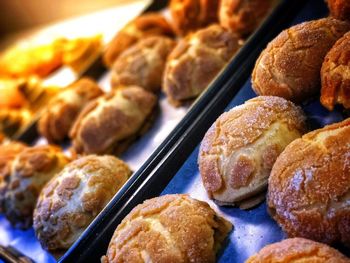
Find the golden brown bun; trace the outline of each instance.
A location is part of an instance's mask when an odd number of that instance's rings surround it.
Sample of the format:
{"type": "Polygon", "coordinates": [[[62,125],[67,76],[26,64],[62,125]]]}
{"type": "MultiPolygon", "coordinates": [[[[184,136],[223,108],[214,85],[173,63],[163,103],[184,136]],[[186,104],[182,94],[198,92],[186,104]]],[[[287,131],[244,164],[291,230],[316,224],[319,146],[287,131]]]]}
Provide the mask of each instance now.
{"type": "MultiPolygon", "coordinates": [[[[209,195],[221,204],[232,205],[238,204],[242,201],[255,196],[267,188],[267,181],[274,163],[279,154],[283,151],[286,146],[295,139],[301,137],[305,130],[305,118],[301,109],[285,99],[277,97],[266,97],[262,96],[249,100],[244,104],[234,108],[220,116],[207,132],[201,144],[198,162],[203,183],[209,195]]],[[[252,204],[244,207],[247,208],[256,205],[256,202],[252,202],[252,204]]]]}
{"type": "Polygon", "coordinates": [[[155,13],[148,13],[138,17],[129,23],[119,32],[117,34],[109,44],[103,56],[103,59],[106,66],[111,67],[116,59],[122,52],[130,47],[136,43],[140,40],[152,36],[167,36],[171,37],[174,35],[173,31],[171,27],[167,21],[161,14],[155,13]]]}
{"type": "Polygon", "coordinates": [[[272,5],[272,0],[221,0],[219,11],[219,16],[220,24],[224,27],[228,29],[242,37],[246,37],[256,29],[265,17],[269,11],[272,5]]]}
{"type": "Polygon", "coordinates": [[[32,224],[33,212],[36,202],[41,190],[48,181],[55,175],[62,170],[65,165],[69,162],[68,158],[62,153],[62,149],[54,146],[37,146],[33,147],[29,147],[21,151],[12,162],[10,175],[5,178],[6,187],[1,192],[0,200],[2,204],[6,218],[10,221],[12,225],[18,228],[25,229],[29,228],[32,224]]]}
{"type": "Polygon", "coordinates": [[[151,92],[157,92],[160,88],[166,60],[169,54],[176,44],[172,39],[165,37],[155,36],[153,37],[149,37],[140,41],[122,53],[115,62],[112,69],[112,88],[120,85],[125,86],[136,85],[142,87],[151,92]]]}
{"type": "Polygon", "coordinates": [[[332,16],[338,19],[345,20],[350,20],[350,2],[347,0],[327,0],[329,9],[332,16]]]}
{"type": "Polygon", "coordinates": [[[92,79],[84,78],[79,80],[57,95],[54,99],[50,101],[39,121],[38,128],[39,133],[47,139],[50,143],[60,142],[66,138],[73,124],[79,113],[87,103],[103,94],[102,90],[98,86],[92,79]]]}
{"type": "Polygon", "coordinates": [[[103,257],[101,261],[105,263],[150,262],[168,263],[177,262],[196,262],[200,263],[215,262],[216,254],[226,236],[231,229],[231,224],[227,221],[216,214],[207,203],[190,198],[188,195],[181,195],[167,195],[147,200],[142,204],[135,207],[116,229],[109,245],[107,255],[103,257]]]}
{"type": "Polygon", "coordinates": [[[256,254],[250,257],[245,263],[349,263],[350,259],[349,259],[343,255],[338,251],[324,244],[312,241],[307,239],[301,238],[290,238],[292,239],[287,239],[280,242],[268,245],[262,249],[256,254]]]}
{"type": "Polygon", "coordinates": [[[321,81],[322,85],[321,94],[321,102],[323,106],[332,111],[336,103],[342,104],[345,108],[350,109],[350,33],[346,33],[342,38],[340,38],[328,53],[322,65],[321,74],[321,81]]]}
{"type": "Polygon", "coordinates": [[[89,155],[76,160],[67,165],[63,170],[48,182],[42,191],[38,200],[34,213],[34,229],[37,237],[44,248],[53,251],[53,250],[68,249],[97,215],[105,206],[126,181],[131,174],[129,167],[122,161],[112,156],[101,156],[89,155]]]}
{"type": "Polygon", "coordinates": [[[180,41],[175,48],[169,55],[164,74],[163,83],[163,87],[164,91],[167,95],[169,100],[175,104],[181,101],[191,99],[197,96],[204,90],[231,58],[240,47],[238,38],[227,30],[218,25],[212,25],[193,34],[180,41]]]}
{"type": "Polygon", "coordinates": [[[254,91],[260,95],[270,95],[279,96],[296,102],[300,102],[319,92],[320,76],[320,71],[324,57],[337,40],[345,34],[350,28],[350,24],[331,18],[323,18],[325,19],[316,20],[302,23],[285,30],[269,43],[267,47],[261,54],[256,63],[252,77],[252,83],[254,91]]]}
{"type": "Polygon", "coordinates": [[[268,206],[273,217],[290,237],[303,237],[329,244],[341,243],[350,248],[350,133],[350,119],[343,121],[309,133],[291,143],[278,158],[273,168],[269,179],[268,196],[268,206]]]}
{"type": "Polygon", "coordinates": [[[218,12],[219,0],[171,0],[169,8],[171,13],[175,30],[179,35],[186,35],[187,33],[195,31],[218,21],[217,10],[218,12]]]}
{"type": "Polygon", "coordinates": [[[120,144],[124,141],[137,134],[148,119],[155,108],[157,101],[156,96],[140,87],[136,86],[131,86],[124,89],[117,89],[89,103],[80,114],[75,123],[70,133],[70,137],[76,152],[89,154],[93,153],[100,154],[113,151],[120,144]]]}

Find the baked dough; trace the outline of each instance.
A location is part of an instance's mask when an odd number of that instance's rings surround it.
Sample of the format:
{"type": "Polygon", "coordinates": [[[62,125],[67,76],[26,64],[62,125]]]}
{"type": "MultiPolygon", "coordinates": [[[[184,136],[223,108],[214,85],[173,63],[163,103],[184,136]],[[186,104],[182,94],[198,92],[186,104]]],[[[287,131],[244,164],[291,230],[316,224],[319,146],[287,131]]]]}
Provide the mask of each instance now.
{"type": "Polygon", "coordinates": [[[207,203],[193,199],[186,195],[166,195],[145,201],[144,203],[135,207],[116,229],[109,245],[107,255],[103,257],[101,261],[105,263],[152,262],[166,263],[175,262],[199,262],[203,263],[210,262],[215,262],[216,254],[226,236],[231,229],[231,224],[227,221],[216,214],[207,203]]]}
{"type": "Polygon", "coordinates": [[[278,156],[291,141],[302,136],[306,129],[304,114],[300,108],[280,97],[266,97],[262,96],[249,100],[244,104],[234,108],[220,116],[207,132],[201,144],[198,160],[199,168],[203,183],[210,197],[217,201],[221,205],[244,205],[240,208],[250,208],[265,199],[258,195],[267,188],[267,183],[273,164],[278,156]],[[257,200],[250,200],[246,203],[250,197],[257,200]]]}
{"type": "Polygon", "coordinates": [[[272,216],[290,237],[303,237],[329,244],[342,244],[350,248],[350,130],[350,118],[342,122],[327,126],[309,133],[291,143],[278,158],[273,168],[269,179],[268,196],[268,207],[272,216]]]}
{"type": "Polygon", "coordinates": [[[332,16],[338,19],[345,20],[350,20],[350,2],[347,0],[327,0],[329,9],[332,16]]]}

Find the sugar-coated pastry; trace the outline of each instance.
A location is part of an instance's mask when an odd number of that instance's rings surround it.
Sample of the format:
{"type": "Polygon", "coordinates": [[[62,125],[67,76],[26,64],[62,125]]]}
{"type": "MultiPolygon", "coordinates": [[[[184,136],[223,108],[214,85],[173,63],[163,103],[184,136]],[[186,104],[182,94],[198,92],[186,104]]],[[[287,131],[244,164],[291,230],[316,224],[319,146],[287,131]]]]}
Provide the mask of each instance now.
{"type": "Polygon", "coordinates": [[[335,249],[324,244],[302,238],[291,238],[272,244],[268,245],[262,249],[256,254],[250,257],[245,263],[349,263],[350,259],[345,256],[335,249]]]}
{"type": "Polygon", "coordinates": [[[62,149],[52,146],[46,145],[48,146],[42,146],[28,147],[20,152],[13,161],[11,165],[10,173],[5,179],[5,189],[1,189],[1,195],[0,199],[6,218],[10,221],[12,225],[19,228],[26,229],[31,226],[33,217],[33,212],[36,202],[41,190],[48,181],[55,175],[62,170],[65,165],[69,163],[69,159],[62,153],[62,149]]]}
{"type": "Polygon", "coordinates": [[[117,58],[113,66],[111,79],[112,87],[115,87],[120,85],[125,86],[136,85],[142,87],[151,92],[157,92],[160,88],[166,60],[169,54],[176,44],[171,38],[159,36],[155,36],[153,37],[149,37],[142,40],[125,51],[117,58]]]}
{"type": "Polygon", "coordinates": [[[350,132],[350,118],[342,122],[327,126],[309,133],[291,143],[278,158],[274,165],[269,179],[268,194],[268,205],[270,213],[287,234],[291,237],[302,237],[329,244],[342,244],[350,248],[350,132]]]}
{"type": "Polygon", "coordinates": [[[103,55],[103,60],[106,66],[111,67],[116,59],[122,52],[130,47],[136,43],[140,40],[150,36],[165,36],[172,37],[174,33],[172,28],[165,18],[159,13],[148,13],[140,16],[136,18],[125,26],[113,39],[109,44],[103,55]]]}
{"type": "Polygon", "coordinates": [[[154,112],[157,101],[157,97],[153,94],[138,86],[131,86],[124,89],[117,89],[89,103],[80,114],[73,127],[70,134],[74,148],[79,153],[84,153],[88,154],[93,153],[100,154],[109,152],[120,153],[124,150],[128,141],[141,133],[143,127],[148,124],[151,117],[154,112]]]}
{"type": "Polygon", "coordinates": [[[72,126],[79,113],[84,107],[89,102],[103,94],[102,90],[99,87],[92,79],[84,78],[79,80],[61,92],[53,99],[49,102],[40,119],[38,125],[39,133],[52,143],[56,142],[60,142],[67,137],[72,126]]]}
{"type": "Polygon", "coordinates": [[[345,20],[350,20],[350,2],[347,0],[327,0],[329,9],[332,16],[338,19],[345,20]]]}
{"type": "Polygon", "coordinates": [[[330,110],[333,110],[335,104],[342,104],[345,108],[350,109],[350,41],[350,33],[346,33],[342,38],[340,38],[328,53],[322,65],[321,74],[321,81],[322,85],[321,94],[321,102],[323,106],[330,110]]]}
{"type": "Polygon", "coordinates": [[[220,24],[224,27],[239,35],[239,36],[246,37],[256,29],[265,17],[271,8],[272,4],[272,0],[221,0],[219,10],[219,16],[220,24]]]}
{"type": "Polygon", "coordinates": [[[218,17],[217,12],[218,12],[219,0],[171,0],[169,6],[173,21],[175,31],[180,35],[185,35],[190,32],[192,32],[207,26],[218,21],[218,17]]]}
{"type": "Polygon", "coordinates": [[[350,24],[333,18],[325,18],[321,19],[302,23],[285,30],[269,43],[267,47],[261,54],[256,63],[252,77],[252,82],[253,88],[257,94],[279,96],[297,102],[303,101],[318,93],[320,84],[320,71],[325,56],[337,40],[350,30],[350,24]]]}
{"type": "Polygon", "coordinates": [[[275,160],[288,144],[297,138],[301,137],[305,130],[305,118],[301,109],[285,99],[278,97],[261,96],[247,101],[245,104],[238,106],[223,114],[219,117],[207,132],[201,144],[198,160],[200,172],[204,186],[211,198],[224,205],[239,205],[243,208],[250,208],[264,199],[259,194],[266,190],[268,178],[275,160]]]}
{"type": "Polygon", "coordinates": [[[193,34],[180,41],[175,48],[170,54],[167,61],[163,79],[163,88],[170,102],[177,104],[183,101],[194,98],[200,94],[209,84],[226,64],[240,47],[239,40],[235,35],[218,25],[212,25],[193,34]]]}
{"type": "Polygon", "coordinates": [[[215,262],[216,254],[225,238],[232,226],[229,222],[217,215],[213,209],[206,203],[192,198],[187,195],[178,195],[167,195],[147,200],[142,204],[135,207],[117,228],[110,242],[106,256],[102,257],[102,262],[107,263],[152,262],[166,263],[167,262],[181,262],[185,263],[196,262],[206,263],[215,262]]]}
{"type": "Polygon", "coordinates": [[[113,156],[103,156],[89,155],[73,161],[69,164],[58,174],[48,182],[42,191],[38,200],[34,213],[34,229],[37,237],[43,247],[49,251],[68,249],[77,239],[96,216],[106,205],[127,180],[131,174],[129,167],[122,161],[113,156]]]}

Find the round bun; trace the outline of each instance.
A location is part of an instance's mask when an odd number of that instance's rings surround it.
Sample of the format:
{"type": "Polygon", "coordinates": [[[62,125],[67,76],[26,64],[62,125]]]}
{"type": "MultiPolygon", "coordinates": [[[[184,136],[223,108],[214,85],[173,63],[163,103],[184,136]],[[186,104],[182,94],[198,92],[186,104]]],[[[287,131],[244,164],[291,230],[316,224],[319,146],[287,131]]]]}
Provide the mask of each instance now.
{"type": "Polygon", "coordinates": [[[278,158],[273,168],[269,179],[268,196],[268,204],[270,212],[273,217],[290,237],[303,237],[329,244],[341,244],[350,247],[350,140],[350,118],[342,122],[327,126],[309,133],[291,143],[278,158]]]}
{"type": "Polygon", "coordinates": [[[152,92],[158,92],[161,86],[162,77],[167,57],[175,45],[175,42],[170,38],[158,36],[154,36],[141,40],[136,44],[122,53],[115,62],[113,66],[111,79],[112,83],[112,87],[136,85],[152,92]]]}
{"type": "Polygon", "coordinates": [[[258,95],[270,95],[279,96],[296,102],[300,102],[313,96],[319,91],[320,77],[320,71],[325,56],[337,40],[350,30],[350,24],[331,18],[323,18],[325,19],[316,20],[302,23],[285,30],[274,39],[261,54],[256,63],[252,77],[252,82],[253,88],[258,95]]]}
{"type": "Polygon", "coordinates": [[[194,98],[200,94],[209,84],[226,64],[240,47],[238,38],[233,34],[218,25],[212,25],[210,27],[200,30],[180,41],[173,51],[169,55],[164,74],[163,84],[163,88],[170,101],[176,105],[178,102],[194,98]]]}
{"type": "Polygon", "coordinates": [[[62,170],[65,165],[68,164],[69,160],[63,153],[61,148],[53,146],[37,146],[33,147],[29,147],[21,151],[16,157],[12,163],[9,176],[5,178],[6,186],[3,191],[0,199],[3,207],[6,218],[10,221],[12,225],[18,228],[25,229],[29,228],[32,224],[33,212],[36,202],[41,190],[48,181],[55,175],[62,170]]]}
{"type": "Polygon", "coordinates": [[[299,238],[290,238],[292,239],[287,239],[280,242],[268,245],[261,250],[256,254],[250,257],[245,263],[349,263],[350,260],[343,255],[338,251],[324,244],[313,241],[307,239],[299,238]]]}
{"type": "Polygon", "coordinates": [[[220,24],[224,27],[228,29],[242,37],[246,37],[256,29],[264,18],[270,9],[272,4],[272,0],[263,0],[265,1],[257,0],[221,0],[219,11],[219,16],[220,24]]]}
{"type": "Polygon", "coordinates": [[[166,195],[145,201],[144,203],[135,207],[117,228],[112,238],[106,255],[101,260],[105,263],[120,262],[204,262],[215,262],[216,254],[219,249],[222,242],[231,229],[231,224],[224,219],[218,216],[215,212],[207,203],[193,199],[186,195],[166,195]]]}
{"type": "Polygon", "coordinates": [[[329,9],[332,16],[338,19],[345,20],[350,20],[350,2],[347,0],[327,0],[329,9]]]}
{"type": "MultiPolygon", "coordinates": [[[[301,109],[285,99],[277,97],[266,97],[262,96],[249,100],[244,104],[234,108],[220,116],[211,127],[206,134],[201,144],[198,163],[203,183],[210,197],[214,199],[220,204],[231,205],[235,205],[254,197],[266,189],[269,175],[275,161],[278,156],[290,142],[299,137],[305,132],[305,118],[301,109]]],[[[243,203],[243,208],[249,208],[254,205],[254,202],[246,207],[243,203]]]]}
{"type": "Polygon", "coordinates": [[[350,74],[349,76],[350,68],[350,33],[346,33],[342,38],[340,38],[328,53],[323,63],[321,71],[321,81],[322,85],[321,94],[321,102],[323,106],[332,111],[336,103],[342,104],[345,108],[350,109],[350,74]]]}
{"type": "Polygon", "coordinates": [[[82,233],[85,229],[96,216],[105,206],[126,181],[131,173],[127,165],[122,161],[112,156],[101,156],[89,155],[74,161],[69,164],[58,174],[48,182],[42,191],[38,200],[34,213],[34,229],[37,237],[44,248],[53,251],[53,250],[68,249],[82,233]]]}

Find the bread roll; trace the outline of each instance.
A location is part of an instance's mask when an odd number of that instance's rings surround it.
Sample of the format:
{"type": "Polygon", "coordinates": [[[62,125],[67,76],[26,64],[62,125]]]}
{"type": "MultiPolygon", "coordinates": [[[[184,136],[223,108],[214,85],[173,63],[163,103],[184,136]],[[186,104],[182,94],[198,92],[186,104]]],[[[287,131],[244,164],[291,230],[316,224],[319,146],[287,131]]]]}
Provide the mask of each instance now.
{"type": "Polygon", "coordinates": [[[227,63],[240,47],[239,40],[236,36],[218,25],[212,25],[193,34],[180,41],[175,48],[169,55],[164,74],[163,84],[163,88],[170,101],[175,105],[182,101],[194,98],[200,94],[209,84],[227,63]]]}
{"type": "Polygon", "coordinates": [[[244,104],[234,108],[219,117],[207,132],[201,144],[198,160],[200,172],[204,186],[211,198],[224,205],[242,205],[242,208],[249,208],[262,201],[258,194],[266,189],[269,175],[275,161],[278,156],[290,142],[299,137],[305,132],[305,118],[301,109],[285,99],[277,97],[266,97],[262,96],[249,100],[244,104]],[[247,203],[250,198],[256,199],[247,203]]]}
{"type": "Polygon", "coordinates": [[[160,90],[162,77],[167,57],[175,45],[175,42],[170,38],[158,36],[149,37],[139,41],[139,42],[122,53],[115,62],[112,69],[112,88],[120,85],[124,86],[135,85],[142,87],[151,92],[156,92],[160,90]]]}
{"type": "Polygon", "coordinates": [[[309,133],[291,143],[278,158],[273,168],[269,179],[268,196],[268,206],[273,217],[290,237],[303,237],[329,244],[340,244],[350,247],[350,140],[350,118],[342,122],[327,126],[309,133]]]}
{"type": "Polygon", "coordinates": [[[336,250],[324,244],[301,238],[291,238],[269,245],[265,247],[256,254],[250,257],[245,263],[349,263],[350,259],[349,259],[336,250]]]}
{"type": "Polygon", "coordinates": [[[350,30],[350,24],[331,18],[323,18],[325,19],[316,20],[302,23],[285,30],[269,43],[267,47],[261,54],[256,63],[252,77],[252,83],[254,91],[260,95],[270,95],[279,96],[295,102],[300,102],[305,100],[316,94],[319,90],[320,78],[320,70],[325,56],[337,40],[350,30]]]}
{"type": "Polygon", "coordinates": [[[103,60],[106,66],[111,67],[117,58],[122,52],[130,47],[136,43],[140,40],[150,36],[167,36],[172,37],[174,34],[172,28],[167,21],[161,14],[155,13],[148,13],[140,16],[135,19],[129,23],[119,32],[117,34],[109,44],[103,56],[103,60]]]}
{"type": "Polygon", "coordinates": [[[322,65],[321,74],[321,81],[322,85],[321,94],[321,102],[323,106],[332,111],[336,103],[342,104],[345,108],[349,109],[350,107],[350,62],[350,33],[346,33],[342,38],[340,38],[328,53],[322,65]]]}
{"type": "Polygon", "coordinates": [[[216,254],[226,236],[231,229],[231,224],[227,221],[216,214],[207,203],[193,199],[186,195],[167,195],[148,200],[143,203],[135,207],[116,229],[109,245],[107,255],[103,257],[101,261],[105,263],[142,262],[199,262],[203,263],[208,262],[215,262],[216,254]]]}
{"type": "Polygon", "coordinates": [[[146,125],[154,110],[157,102],[156,96],[140,87],[135,86],[131,86],[124,89],[115,90],[107,94],[88,104],[80,114],[73,127],[70,134],[74,148],[79,153],[84,153],[89,154],[93,153],[100,154],[110,152],[121,153],[125,147],[124,143],[131,138],[136,136],[141,132],[142,128],[146,125]]]}
{"type": "Polygon", "coordinates": [[[16,157],[12,163],[9,176],[5,178],[6,185],[5,189],[1,191],[2,194],[0,198],[5,215],[12,225],[18,228],[25,229],[29,228],[32,224],[33,212],[36,202],[41,190],[44,186],[56,173],[60,172],[69,161],[60,148],[53,146],[36,146],[34,147],[29,147],[21,151],[16,157]]]}
{"type": "Polygon", "coordinates": [[[58,174],[48,182],[42,191],[38,200],[34,213],[34,229],[37,237],[43,247],[51,251],[63,249],[68,249],[82,233],[85,229],[110,200],[126,181],[131,174],[130,170],[124,162],[112,156],[101,156],[89,155],[76,160],[69,164],[58,174]]]}
{"type": "Polygon", "coordinates": [[[350,20],[350,2],[347,0],[327,0],[329,9],[332,16],[338,19],[345,20],[350,20]]]}
{"type": "Polygon", "coordinates": [[[84,78],[79,80],[57,95],[54,99],[50,101],[39,121],[38,126],[39,133],[46,138],[50,143],[60,142],[68,136],[69,131],[73,125],[73,124],[79,113],[87,103],[103,94],[102,90],[97,85],[94,81],[87,78],[84,78]]]}

